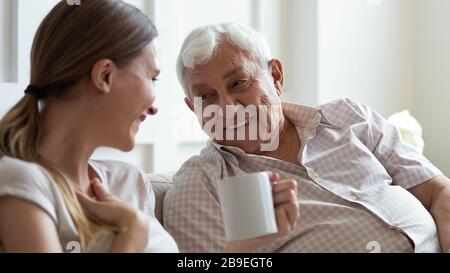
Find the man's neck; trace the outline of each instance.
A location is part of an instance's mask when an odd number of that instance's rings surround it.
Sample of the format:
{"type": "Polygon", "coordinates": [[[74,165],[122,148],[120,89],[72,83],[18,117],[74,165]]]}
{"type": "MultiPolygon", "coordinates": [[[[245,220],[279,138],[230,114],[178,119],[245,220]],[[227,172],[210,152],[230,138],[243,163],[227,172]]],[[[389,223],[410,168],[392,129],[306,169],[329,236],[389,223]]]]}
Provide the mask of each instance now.
{"type": "Polygon", "coordinates": [[[269,152],[264,152],[260,154],[262,155],[270,157],[289,162],[295,164],[299,165],[298,155],[301,145],[300,139],[296,128],[289,120],[285,118],[281,129],[279,141],[279,146],[276,150],[269,152]]]}

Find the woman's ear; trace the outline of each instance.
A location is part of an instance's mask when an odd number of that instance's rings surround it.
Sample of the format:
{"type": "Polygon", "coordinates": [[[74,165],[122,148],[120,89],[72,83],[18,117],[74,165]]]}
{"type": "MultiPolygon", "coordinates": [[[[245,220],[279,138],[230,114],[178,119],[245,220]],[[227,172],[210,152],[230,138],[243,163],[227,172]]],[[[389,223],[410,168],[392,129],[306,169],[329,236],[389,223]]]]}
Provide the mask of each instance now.
{"type": "Polygon", "coordinates": [[[95,63],[91,71],[91,79],[93,84],[97,90],[104,93],[108,93],[111,92],[113,79],[116,74],[117,67],[115,66],[114,62],[108,59],[103,59],[95,63]]]}
{"type": "Polygon", "coordinates": [[[282,64],[280,60],[278,59],[273,59],[269,62],[268,67],[269,65],[269,72],[270,72],[273,79],[273,82],[275,87],[278,91],[279,95],[281,95],[282,88],[284,79],[283,72],[282,64]]]}

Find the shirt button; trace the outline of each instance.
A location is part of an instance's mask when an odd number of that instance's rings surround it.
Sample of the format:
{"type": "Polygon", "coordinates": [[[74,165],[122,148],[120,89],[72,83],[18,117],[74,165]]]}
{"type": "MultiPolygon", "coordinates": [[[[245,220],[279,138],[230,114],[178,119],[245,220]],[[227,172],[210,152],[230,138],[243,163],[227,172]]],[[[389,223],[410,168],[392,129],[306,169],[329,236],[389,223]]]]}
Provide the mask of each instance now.
{"type": "Polygon", "coordinates": [[[349,197],[349,200],[354,201],[360,200],[359,199],[359,198],[356,193],[352,192],[349,197]]]}
{"type": "Polygon", "coordinates": [[[310,170],[310,175],[312,179],[318,179],[320,177],[318,173],[316,171],[312,170],[310,170]]]}

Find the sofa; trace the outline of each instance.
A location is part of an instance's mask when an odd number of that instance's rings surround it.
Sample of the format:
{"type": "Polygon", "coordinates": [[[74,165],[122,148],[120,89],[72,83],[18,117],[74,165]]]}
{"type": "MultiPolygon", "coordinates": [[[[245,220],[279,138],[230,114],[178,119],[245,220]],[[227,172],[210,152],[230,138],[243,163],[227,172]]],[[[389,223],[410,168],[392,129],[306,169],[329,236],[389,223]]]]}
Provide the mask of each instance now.
{"type": "Polygon", "coordinates": [[[171,186],[173,182],[172,179],[174,173],[169,173],[159,174],[151,173],[146,175],[148,179],[152,185],[153,190],[155,194],[155,215],[161,224],[163,224],[163,203],[165,195],[167,191],[171,186]]]}

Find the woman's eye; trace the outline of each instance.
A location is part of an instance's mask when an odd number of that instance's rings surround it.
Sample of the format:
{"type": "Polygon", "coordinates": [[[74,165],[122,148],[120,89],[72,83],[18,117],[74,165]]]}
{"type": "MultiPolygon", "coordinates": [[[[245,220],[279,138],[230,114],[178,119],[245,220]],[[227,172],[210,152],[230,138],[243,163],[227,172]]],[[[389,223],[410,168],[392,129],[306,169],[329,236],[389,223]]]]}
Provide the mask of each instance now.
{"type": "Polygon", "coordinates": [[[159,78],[155,77],[153,77],[152,80],[153,83],[157,82],[158,80],[159,82],[159,78]]]}

